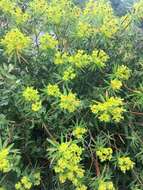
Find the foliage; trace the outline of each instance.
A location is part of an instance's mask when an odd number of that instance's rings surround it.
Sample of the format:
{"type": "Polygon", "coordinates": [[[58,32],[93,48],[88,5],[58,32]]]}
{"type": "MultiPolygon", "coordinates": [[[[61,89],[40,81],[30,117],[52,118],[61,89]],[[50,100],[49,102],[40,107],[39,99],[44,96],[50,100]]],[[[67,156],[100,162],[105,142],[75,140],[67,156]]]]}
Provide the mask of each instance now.
{"type": "Polygon", "coordinates": [[[143,0],[138,0],[123,17],[116,15],[109,0],[88,0],[81,4],[74,0],[0,0],[0,123],[0,190],[26,190],[30,189],[57,190],[143,190],[143,125],[142,121],[143,111],[143,32],[141,28],[143,17],[143,0]]]}

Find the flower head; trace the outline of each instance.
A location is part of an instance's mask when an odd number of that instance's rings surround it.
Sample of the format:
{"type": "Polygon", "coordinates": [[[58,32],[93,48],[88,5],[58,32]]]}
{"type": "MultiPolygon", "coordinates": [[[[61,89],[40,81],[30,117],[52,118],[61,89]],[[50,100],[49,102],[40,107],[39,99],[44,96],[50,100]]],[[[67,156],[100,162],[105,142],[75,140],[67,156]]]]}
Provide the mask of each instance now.
{"type": "Polygon", "coordinates": [[[91,105],[91,111],[98,116],[99,120],[101,121],[108,122],[112,120],[116,121],[114,122],[118,122],[123,118],[122,114],[126,111],[125,110],[122,106],[123,106],[123,102],[121,98],[117,97],[111,97],[109,98],[105,101],[101,103],[102,102],[98,102],[95,104],[91,105]]]}
{"type": "Polygon", "coordinates": [[[129,170],[133,169],[133,168],[135,164],[130,158],[131,157],[119,157],[118,160],[118,166],[123,173],[124,173],[129,170]]]}
{"type": "Polygon", "coordinates": [[[32,184],[29,178],[30,177],[25,176],[23,177],[22,177],[21,181],[22,185],[26,188],[24,189],[30,189],[32,186],[32,184]]]}
{"type": "Polygon", "coordinates": [[[19,54],[17,53],[22,53],[25,49],[29,47],[31,41],[30,38],[25,35],[18,29],[13,29],[9,31],[1,41],[1,43],[5,48],[5,52],[9,55],[13,54],[14,53],[19,54]]]}
{"type": "Polygon", "coordinates": [[[122,86],[122,82],[120,80],[116,79],[112,80],[111,81],[111,88],[114,90],[119,90],[122,86]]]}
{"type": "Polygon", "coordinates": [[[68,62],[69,61],[68,58],[69,60],[68,54],[64,52],[62,55],[62,53],[58,51],[55,55],[54,62],[54,64],[58,65],[62,65],[68,62]]]}
{"type": "Polygon", "coordinates": [[[109,57],[103,50],[99,50],[95,49],[92,53],[91,58],[93,64],[91,66],[94,68],[99,67],[97,68],[101,68],[104,67],[106,62],[108,61],[109,57]]]}
{"type": "Polygon", "coordinates": [[[110,114],[109,114],[105,112],[106,113],[104,113],[99,116],[99,120],[105,122],[110,122],[111,118],[110,114]]]}
{"type": "Polygon", "coordinates": [[[11,13],[15,7],[15,3],[13,2],[10,1],[12,0],[1,0],[0,3],[0,10],[1,10],[5,13],[11,13]]]}
{"type": "Polygon", "coordinates": [[[44,14],[42,13],[45,13],[48,7],[47,1],[45,0],[32,0],[29,5],[29,7],[31,11],[34,15],[39,15],[37,16],[41,15],[40,16],[44,14]]]}
{"type": "Polygon", "coordinates": [[[69,58],[69,62],[74,64],[76,67],[81,68],[85,67],[86,66],[90,63],[90,56],[85,52],[82,50],[78,50],[76,54],[70,56],[69,58]]]}
{"type": "Polygon", "coordinates": [[[143,1],[141,0],[140,0],[136,2],[133,7],[134,7],[134,12],[135,18],[136,18],[141,21],[143,18],[143,1]]]}
{"type": "Polygon", "coordinates": [[[51,85],[53,84],[49,84],[47,87],[46,91],[49,96],[59,97],[61,95],[60,90],[57,84],[51,85]]]}
{"type": "Polygon", "coordinates": [[[67,95],[62,94],[60,97],[61,98],[60,103],[60,107],[65,110],[68,110],[70,112],[74,112],[80,105],[80,100],[76,98],[76,95],[71,92],[67,95]]]}
{"type": "Polygon", "coordinates": [[[8,158],[9,153],[9,149],[8,148],[4,148],[0,150],[0,171],[4,173],[5,173],[9,172],[11,168],[10,167],[10,162],[8,158]]]}
{"type": "Polygon", "coordinates": [[[21,190],[22,189],[22,185],[21,182],[19,182],[15,184],[15,189],[17,190],[21,190]]]}
{"type": "Polygon", "coordinates": [[[118,79],[124,80],[128,80],[130,76],[131,71],[130,70],[127,66],[123,65],[120,66],[119,65],[115,73],[115,77],[118,79]]]}
{"type": "Polygon", "coordinates": [[[106,182],[102,180],[99,182],[98,189],[99,190],[115,190],[115,188],[112,181],[108,181],[106,182]]]}
{"type": "Polygon", "coordinates": [[[36,185],[36,186],[40,184],[41,179],[40,172],[37,172],[33,174],[34,180],[34,185],[36,185]]]}
{"type": "Polygon", "coordinates": [[[83,12],[83,14],[87,17],[93,18],[91,19],[97,24],[93,26],[95,27],[97,32],[95,34],[99,33],[100,31],[100,35],[102,35],[107,38],[110,38],[117,32],[118,28],[118,21],[114,15],[114,13],[113,9],[111,5],[108,1],[104,0],[100,0],[96,1],[92,0],[88,0],[90,1],[87,1],[86,6],[83,12]]]}
{"type": "Polygon", "coordinates": [[[73,136],[75,136],[77,139],[81,139],[83,136],[87,131],[85,128],[81,127],[77,127],[73,130],[73,134],[72,132],[73,136]]]}
{"type": "Polygon", "coordinates": [[[12,18],[13,16],[17,24],[22,24],[26,22],[30,17],[30,15],[27,15],[29,14],[25,12],[24,14],[22,10],[20,9],[22,8],[17,7],[15,7],[13,11],[11,11],[12,18]]]}
{"type": "Polygon", "coordinates": [[[77,187],[76,186],[76,190],[87,190],[87,187],[85,185],[81,185],[77,187]]]}
{"type": "Polygon", "coordinates": [[[32,103],[32,111],[36,112],[40,110],[42,108],[41,101],[37,101],[37,102],[32,103]]]}
{"type": "Polygon", "coordinates": [[[23,92],[23,97],[24,97],[26,101],[31,101],[35,102],[39,100],[40,97],[37,90],[32,87],[26,87],[24,91],[23,92]]]}
{"type": "Polygon", "coordinates": [[[84,21],[83,23],[83,21],[79,21],[76,27],[76,35],[80,38],[87,37],[91,35],[92,33],[92,26],[88,23],[84,21]]]}
{"type": "Polygon", "coordinates": [[[86,187],[80,183],[80,178],[81,180],[84,176],[84,169],[80,166],[81,156],[83,149],[74,142],[72,141],[67,141],[69,142],[64,142],[60,144],[59,145],[58,149],[57,150],[58,155],[59,153],[59,157],[57,157],[56,164],[54,168],[55,171],[58,175],[59,173],[59,179],[61,183],[63,183],[67,180],[71,181],[74,185],[80,189],[81,189],[82,186],[84,190],[86,187]],[[71,161],[72,158],[72,163],[71,161]]]}
{"type": "Polygon", "coordinates": [[[58,41],[55,39],[53,39],[55,38],[48,33],[45,33],[44,35],[40,37],[40,48],[43,50],[53,49],[58,45],[58,41]]]}
{"type": "Polygon", "coordinates": [[[96,152],[96,154],[99,158],[101,161],[102,162],[107,160],[111,160],[113,151],[112,150],[111,148],[99,148],[96,152]]]}
{"type": "Polygon", "coordinates": [[[63,80],[65,81],[69,81],[75,78],[76,76],[76,74],[73,68],[71,67],[70,67],[64,71],[63,76],[63,80]]]}

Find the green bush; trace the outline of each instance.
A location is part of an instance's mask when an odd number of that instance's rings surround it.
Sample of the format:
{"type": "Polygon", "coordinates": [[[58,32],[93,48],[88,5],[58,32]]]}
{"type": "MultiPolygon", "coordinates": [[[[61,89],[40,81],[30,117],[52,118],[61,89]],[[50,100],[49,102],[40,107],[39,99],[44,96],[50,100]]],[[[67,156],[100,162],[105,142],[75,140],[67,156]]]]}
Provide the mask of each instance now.
{"type": "Polygon", "coordinates": [[[143,19],[143,0],[138,1],[127,14],[121,17],[116,16],[109,1],[103,0],[90,0],[81,5],[71,0],[0,0],[0,123],[0,190],[26,190],[30,189],[57,190],[143,190],[143,119],[143,32],[141,27],[143,19]]]}

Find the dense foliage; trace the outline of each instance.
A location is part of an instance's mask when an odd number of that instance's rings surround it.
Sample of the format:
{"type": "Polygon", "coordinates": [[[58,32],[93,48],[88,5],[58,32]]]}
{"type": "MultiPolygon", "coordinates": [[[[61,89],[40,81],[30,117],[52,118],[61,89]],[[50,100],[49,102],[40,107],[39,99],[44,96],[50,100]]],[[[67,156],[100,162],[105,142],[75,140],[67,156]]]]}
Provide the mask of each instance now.
{"type": "Polygon", "coordinates": [[[130,10],[123,16],[116,15],[109,0],[90,0],[80,4],[73,0],[0,0],[0,190],[26,190],[30,189],[57,190],[143,190],[143,111],[143,32],[141,28],[143,19],[143,0],[136,2],[130,10]]]}

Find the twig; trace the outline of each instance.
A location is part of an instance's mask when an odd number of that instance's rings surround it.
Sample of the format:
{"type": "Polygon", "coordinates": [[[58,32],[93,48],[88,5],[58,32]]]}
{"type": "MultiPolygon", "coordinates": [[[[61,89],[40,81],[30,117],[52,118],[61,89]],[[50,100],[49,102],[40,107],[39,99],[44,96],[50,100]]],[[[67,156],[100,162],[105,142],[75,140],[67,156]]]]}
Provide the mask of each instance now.
{"type": "Polygon", "coordinates": [[[54,140],[55,139],[48,129],[46,125],[44,124],[42,125],[47,133],[51,138],[52,139],[54,140]]]}
{"type": "Polygon", "coordinates": [[[94,161],[95,161],[96,174],[96,176],[100,176],[100,171],[98,159],[95,155],[94,161]]]}
{"type": "Polygon", "coordinates": [[[143,115],[143,113],[142,112],[138,112],[130,111],[129,112],[136,115],[143,115]]]}

